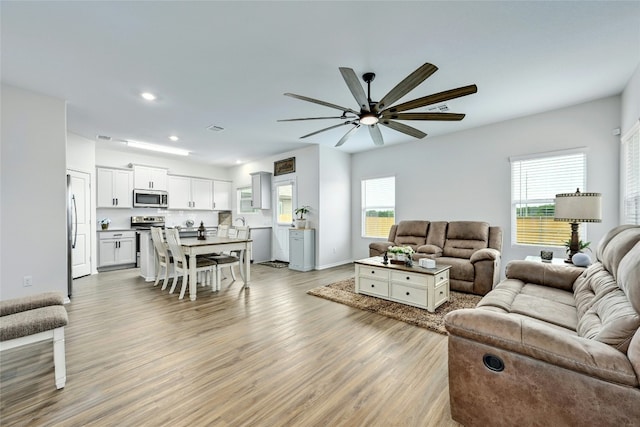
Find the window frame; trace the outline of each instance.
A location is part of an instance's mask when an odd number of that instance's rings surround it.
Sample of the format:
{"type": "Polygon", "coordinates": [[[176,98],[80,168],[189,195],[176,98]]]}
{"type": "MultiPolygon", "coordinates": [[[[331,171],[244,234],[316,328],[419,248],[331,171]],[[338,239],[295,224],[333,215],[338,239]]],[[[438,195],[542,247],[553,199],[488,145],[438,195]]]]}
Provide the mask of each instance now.
{"type": "Polygon", "coordinates": [[[621,137],[620,200],[620,224],[640,224],[640,119],[621,137]],[[635,205],[634,213],[628,212],[630,203],[635,205]],[[635,159],[629,157],[631,156],[635,157],[635,159]]]}
{"type": "Polygon", "coordinates": [[[393,219],[392,223],[395,223],[396,213],[396,184],[397,182],[396,175],[385,175],[381,176],[374,176],[360,179],[361,198],[360,202],[361,236],[362,238],[373,239],[386,239],[388,236],[388,232],[383,236],[375,236],[366,234],[367,229],[366,225],[367,211],[374,210],[393,210],[393,219]],[[382,180],[383,179],[393,179],[393,205],[389,206],[385,205],[366,205],[366,187],[367,182],[378,180],[382,180]]]}
{"type": "MultiPolygon", "coordinates": [[[[558,157],[582,155],[582,169],[583,175],[580,183],[576,184],[582,193],[587,191],[587,153],[588,149],[586,147],[538,153],[519,156],[513,156],[509,158],[510,164],[510,185],[511,201],[510,205],[511,227],[511,247],[540,247],[561,248],[565,245],[548,240],[544,240],[528,243],[518,242],[518,225],[517,221],[518,217],[517,209],[527,202],[535,206],[547,205],[552,204],[555,206],[555,194],[562,193],[568,193],[575,192],[576,188],[566,188],[566,191],[556,190],[558,192],[548,197],[536,198],[522,198],[516,199],[514,168],[516,163],[531,161],[538,161],[546,159],[557,159],[558,157]]],[[[587,240],[587,228],[585,223],[580,223],[579,232],[582,240],[587,240]]],[[[566,225],[567,241],[570,235],[570,228],[569,223],[563,222],[557,223],[566,225]]],[[[554,190],[550,187],[548,191],[554,190]]]]}

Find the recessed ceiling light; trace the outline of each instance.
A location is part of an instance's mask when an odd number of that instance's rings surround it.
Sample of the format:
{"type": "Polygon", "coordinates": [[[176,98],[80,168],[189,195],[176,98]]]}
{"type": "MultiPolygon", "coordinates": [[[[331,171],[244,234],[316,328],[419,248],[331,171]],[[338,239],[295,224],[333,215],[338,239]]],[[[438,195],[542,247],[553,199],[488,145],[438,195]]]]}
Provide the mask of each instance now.
{"type": "Polygon", "coordinates": [[[236,160],[236,164],[242,164],[242,160],[236,160]]]}
{"type": "Polygon", "coordinates": [[[143,98],[146,100],[152,101],[156,99],[156,97],[154,94],[147,92],[143,92],[145,93],[141,93],[142,98],[143,98]]]}
{"type": "Polygon", "coordinates": [[[179,155],[186,156],[190,155],[188,150],[187,150],[159,145],[129,140],[127,144],[129,147],[142,149],[160,152],[179,155]]]}
{"type": "Polygon", "coordinates": [[[169,138],[170,140],[175,142],[179,140],[179,138],[177,137],[178,136],[173,135],[169,136],[169,138]]]}

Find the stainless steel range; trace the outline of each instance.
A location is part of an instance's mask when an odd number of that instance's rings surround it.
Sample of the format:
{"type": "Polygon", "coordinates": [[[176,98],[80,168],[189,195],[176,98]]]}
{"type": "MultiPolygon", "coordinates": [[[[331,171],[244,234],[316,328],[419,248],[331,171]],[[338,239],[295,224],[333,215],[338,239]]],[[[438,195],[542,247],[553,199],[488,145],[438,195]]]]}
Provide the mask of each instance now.
{"type": "Polygon", "coordinates": [[[139,230],[150,230],[150,227],[165,227],[165,216],[131,216],[131,228],[139,230]]]}
{"type": "MultiPolygon", "coordinates": [[[[151,227],[160,227],[164,228],[165,224],[165,216],[132,216],[130,224],[131,224],[131,228],[140,231],[149,231],[151,227]]],[[[140,252],[141,248],[140,237],[140,232],[136,232],[136,267],[140,267],[140,252]]]]}

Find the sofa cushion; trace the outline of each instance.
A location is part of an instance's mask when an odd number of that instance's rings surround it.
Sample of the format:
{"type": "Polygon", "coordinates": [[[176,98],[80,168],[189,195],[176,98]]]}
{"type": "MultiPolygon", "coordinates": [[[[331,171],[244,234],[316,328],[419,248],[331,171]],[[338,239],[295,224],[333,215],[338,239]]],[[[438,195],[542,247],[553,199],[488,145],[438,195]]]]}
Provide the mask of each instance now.
{"type": "Polygon", "coordinates": [[[432,245],[436,246],[440,248],[444,248],[445,243],[446,239],[447,228],[449,223],[445,221],[430,222],[427,238],[426,244],[432,245]]]}
{"type": "Polygon", "coordinates": [[[443,256],[436,259],[437,264],[451,265],[449,272],[450,279],[455,279],[464,281],[473,282],[475,274],[473,265],[468,259],[460,258],[455,258],[443,256]]]}
{"type": "Polygon", "coordinates": [[[447,231],[447,235],[443,252],[444,256],[469,259],[476,250],[488,247],[489,231],[489,224],[485,222],[458,221],[449,223],[447,231]]]}
{"type": "Polygon", "coordinates": [[[429,221],[415,220],[409,221],[402,221],[397,225],[395,243],[397,245],[407,245],[411,246],[415,249],[419,246],[426,244],[426,238],[429,225],[429,221]]]}
{"type": "Polygon", "coordinates": [[[616,228],[611,232],[618,231],[612,238],[609,234],[602,238],[596,253],[597,260],[602,262],[606,270],[612,273],[613,277],[617,279],[619,264],[622,260],[640,240],[640,227],[626,228],[628,227],[620,227],[623,229],[616,228]]]}

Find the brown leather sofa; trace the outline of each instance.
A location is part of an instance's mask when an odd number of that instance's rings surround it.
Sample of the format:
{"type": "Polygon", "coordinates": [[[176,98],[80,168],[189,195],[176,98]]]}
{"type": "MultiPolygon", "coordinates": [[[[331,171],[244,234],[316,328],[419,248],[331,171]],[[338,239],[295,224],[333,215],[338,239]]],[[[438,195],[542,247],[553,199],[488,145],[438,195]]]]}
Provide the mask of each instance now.
{"type": "Polygon", "coordinates": [[[627,225],[614,228],[600,242],[596,252],[596,262],[587,269],[523,261],[512,261],[507,266],[505,280],[500,283],[473,309],[456,310],[445,317],[445,325],[449,333],[448,346],[449,387],[452,418],[467,426],[533,425],[574,426],[639,426],[640,421],[640,227],[627,225]]]}
{"type": "Polygon", "coordinates": [[[502,243],[502,229],[484,222],[473,221],[433,222],[422,220],[406,220],[392,226],[387,242],[374,242],[369,245],[369,256],[380,256],[392,245],[411,246],[415,252],[412,259],[429,258],[435,259],[437,263],[451,265],[450,276],[450,286],[452,290],[483,295],[490,291],[499,280],[502,243]]]}

